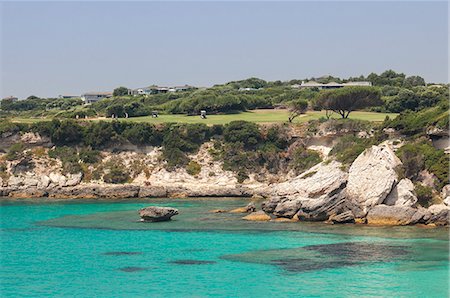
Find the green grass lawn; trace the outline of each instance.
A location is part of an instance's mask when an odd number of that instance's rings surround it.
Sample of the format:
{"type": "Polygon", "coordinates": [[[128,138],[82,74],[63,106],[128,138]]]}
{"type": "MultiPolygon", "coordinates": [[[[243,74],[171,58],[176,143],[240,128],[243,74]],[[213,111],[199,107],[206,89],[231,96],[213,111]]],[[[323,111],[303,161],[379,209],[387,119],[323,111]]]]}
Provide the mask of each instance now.
{"type": "MultiPolygon", "coordinates": [[[[235,114],[215,115],[208,115],[206,119],[201,119],[200,116],[172,115],[161,115],[157,118],[152,118],[151,116],[135,117],[126,119],[124,118],[118,118],[122,121],[138,122],[161,123],[173,122],[184,123],[194,123],[217,124],[223,124],[237,120],[242,120],[259,123],[287,122],[289,112],[286,110],[278,110],[269,109],[265,110],[254,110],[235,114]]],[[[368,121],[380,122],[384,120],[387,115],[391,118],[395,118],[398,114],[392,113],[385,113],[365,112],[355,111],[350,114],[349,119],[369,120],[368,121]]],[[[321,117],[325,117],[325,111],[311,111],[298,117],[294,121],[295,123],[304,122],[309,120],[318,119],[321,117]]],[[[16,122],[29,123],[50,120],[49,118],[13,118],[12,121],[16,122]]],[[[336,114],[333,114],[333,118],[339,118],[340,116],[336,114]]],[[[98,120],[112,120],[110,119],[95,119],[98,120]]]]}

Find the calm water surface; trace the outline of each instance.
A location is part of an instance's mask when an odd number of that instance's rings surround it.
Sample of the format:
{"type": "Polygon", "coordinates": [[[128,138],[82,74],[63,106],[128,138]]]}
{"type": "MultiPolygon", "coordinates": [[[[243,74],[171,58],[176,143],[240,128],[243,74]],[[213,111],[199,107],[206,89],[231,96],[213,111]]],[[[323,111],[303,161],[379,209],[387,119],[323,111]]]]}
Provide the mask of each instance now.
{"type": "Polygon", "coordinates": [[[50,296],[65,297],[254,297],[288,296],[379,297],[449,297],[449,264],[448,229],[440,228],[400,227],[380,228],[349,225],[341,226],[305,223],[259,223],[240,220],[241,215],[209,213],[213,209],[229,209],[248,203],[241,199],[215,198],[216,199],[113,201],[51,201],[45,200],[1,201],[0,210],[1,222],[0,297],[46,297],[50,296]],[[181,212],[173,221],[160,223],[140,223],[136,210],[147,205],[174,206],[181,212]]]}

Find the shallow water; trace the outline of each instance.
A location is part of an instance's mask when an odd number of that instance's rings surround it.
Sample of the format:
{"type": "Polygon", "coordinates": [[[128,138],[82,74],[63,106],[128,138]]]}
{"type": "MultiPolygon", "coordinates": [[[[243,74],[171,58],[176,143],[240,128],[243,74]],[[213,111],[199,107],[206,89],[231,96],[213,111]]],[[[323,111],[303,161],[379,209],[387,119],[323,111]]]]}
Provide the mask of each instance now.
{"type": "Polygon", "coordinates": [[[201,297],[210,296],[221,297],[318,296],[351,297],[355,296],[414,297],[449,297],[449,267],[448,228],[395,227],[378,228],[365,226],[300,223],[249,222],[240,220],[241,214],[209,213],[214,209],[230,209],[247,204],[243,199],[213,198],[215,199],[111,201],[53,201],[45,200],[1,201],[0,209],[1,221],[0,232],[1,246],[0,293],[2,297],[41,296],[116,297],[120,296],[141,297],[201,297]],[[180,209],[180,214],[170,222],[140,223],[136,210],[147,205],[173,206],[180,209]]]}

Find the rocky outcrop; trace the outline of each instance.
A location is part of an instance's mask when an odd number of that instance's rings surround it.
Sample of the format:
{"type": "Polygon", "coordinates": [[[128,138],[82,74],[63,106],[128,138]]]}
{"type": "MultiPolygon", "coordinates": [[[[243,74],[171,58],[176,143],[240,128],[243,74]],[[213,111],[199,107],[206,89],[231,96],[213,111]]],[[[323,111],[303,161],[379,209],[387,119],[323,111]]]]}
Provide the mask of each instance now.
{"type": "Polygon", "coordinates": [[[334,224],[340,224],[351,223],[355,223],[355,217],[352,211],[345,211],[345,212],[335,215],[330,216],[329,221],[330,221],[334,224]]]}
{"type": "Polygon", "coordinates": [[[267,221],[271,220],[271,217],[263,211],[255,211],[257,212],[253,212],[242,218],[242,219],[250,221],[267,221]]]}
{"type": "Polygon", "coordinates": [[[293,179],[283,183],[280,183],[271,187],[271,192],[273,196],[289,196],[298,195],[307,198],[315,198],[329,194],[341,188],[347,181],[347,174],[342,169],[342,164],[336,161],[332,161],[328,162],[324,162],[320,163],[293,179]]]}
{"type": "Polygon", "coordinates": [[[308,198],[295,197],[297,198],[285,199],[283,200],[278,203],[272,213],[276,216],[278,217],[289,218],[293,218],[297,213],[300,209],[302,205],[302,201],[308,200],[306,199],[308,198]]]}
{"type": "Polygon", "coordinates": [[[384,204],[390,206],[404,206],[411,207],[417,203],[417,198],[414,192],[414,185],[411,180],[407,179],[402,179],[393,189],[389,194],[384,201],[384,204]]]}
{"type": "Polygon", "coordinates": [[[167,191],[164,187],[160,186],[141,186],[139,189],[138,193],[138,197],[140,198],[155,197],[166,197],[167,195],[167,191]]]}
{"type": "Polygon", "coordinates": [[[149,207],[143,208],[139,210],[139,216],[141,217],[141,221],[150,222],[155,222],[166,221],[170,220],[173,216],[180,214],[179,213],[178,209],[173,208],[169,207],[163,207],[151,206],[149,207]]]}
{"type": "Polygon", "coordinates": [[[255,203],[251,202],[247,205],[247,206],[234,209],[228,212],[233,213],[251,213],[256,211],[256,207],[255,203]]]}
{"type": "Polygon", "coordinates": [[[365,151],[354,161],[349,170],[348,181],[346,189],[348,196],[364,206],[371,207],[382,203],[386,198],[398,181],[398,177],[396,169],[401,163],[390,147],[386,145],[373,146],[365,151]]]}
{"type": "Polygon", "coordinates": [[[415,208],[404,206],[388,206],[383,204],[381,205],[377,205],[370,209],[367,215],[367,223],[374,225],[410,225],[418,223],[425,223],[426,213],[422,211],[415,208]]]}
{"type": "Polygon", "coordinates": [[[449,225],[450,217],[450,207],[444,204],[436,204],[431,206],[426,210],[430,213],[430,217],[427,221],[428,224],[433,224],[437,226],[445,226],[449,225]]]}

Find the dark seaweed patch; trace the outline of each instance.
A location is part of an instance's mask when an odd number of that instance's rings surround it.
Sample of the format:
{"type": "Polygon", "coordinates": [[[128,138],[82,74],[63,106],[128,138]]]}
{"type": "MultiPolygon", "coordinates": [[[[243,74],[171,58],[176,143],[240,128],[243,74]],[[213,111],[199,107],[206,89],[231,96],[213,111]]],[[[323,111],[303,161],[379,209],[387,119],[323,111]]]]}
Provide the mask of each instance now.
{"type": "Polygon", "coordinates": [[[171,263],[181,265],[199,265],[208,264],[212,264],[216,263],[215,261],[211,261],[197,260],[176,260],[174,261],[169,262],[171,263]]]}
{"type": "Polygon", "coordinates": [[[121,267],[123,268],[118,268],[119,271],[128,272],[135,272],[147,270],[149,268],[141,267],[121,267]]]}
{"type": "Polygon", "coordinates": [[[143,253],[141,252],[136,252],[120,251],[114,251],[112,252],[106,252],[102,254],[105,255],[118,256],[127,255],[138,255],[143,253]]]}
{"type": "Polygon", "coordinates": [[[374,261],[382,261],[405,256],[409,254],[409,251],[406,246],[398,246],[369,243],[347,242],[345,243],[339,243],[319,245],[314,245],[303,247],[307,250],[319,252],[320,254],[341,259],[350,260],[355,262],[374,261]]]}

